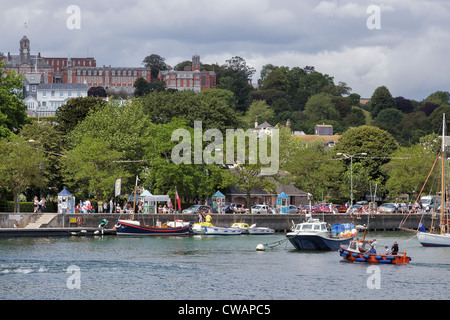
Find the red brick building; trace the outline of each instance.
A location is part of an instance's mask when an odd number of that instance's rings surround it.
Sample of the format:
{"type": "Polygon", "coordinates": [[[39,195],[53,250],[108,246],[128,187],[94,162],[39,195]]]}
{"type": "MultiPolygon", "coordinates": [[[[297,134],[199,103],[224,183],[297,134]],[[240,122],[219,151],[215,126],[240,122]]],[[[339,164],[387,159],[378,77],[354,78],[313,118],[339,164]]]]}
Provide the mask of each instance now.
{"type": "Polygon", "coordinates": [[[89,87],[100,86],[113,91],[123,90],[130,94],[134,93],[134,81],[141,76],[149,82],[151,81],[151,69],[144,67],[113,67],[109,66],[97,67],[96,60],[92,57],[82,58],[58,57],[41,57],[40,51],[37,55],[30,55],[30,41],[25,35],[20,41],[19,55],[12,55],[8,52],[7,56],[0,57],[0,61],[4,61],[7,69],[15,72],[19,74],[42,74],[41,82],[45,84],[57,83],[76,84],[85,84],[89,87]]]}
{"type": "Polygon", "coordinates": [[[188,90],[192,90],[195,92],[199,92],[207,89],[216,88],[216,75],[214,71],[206,71],[204,70],[200,71],[200,56],[195,54],[192,58],[192,66],[185,67],[184,71],[177,71],[173,69],[159,72],[158,79],[162,81],[165,81],[167,90],[168,88],[175,89],[181,91],[188,90]]]}

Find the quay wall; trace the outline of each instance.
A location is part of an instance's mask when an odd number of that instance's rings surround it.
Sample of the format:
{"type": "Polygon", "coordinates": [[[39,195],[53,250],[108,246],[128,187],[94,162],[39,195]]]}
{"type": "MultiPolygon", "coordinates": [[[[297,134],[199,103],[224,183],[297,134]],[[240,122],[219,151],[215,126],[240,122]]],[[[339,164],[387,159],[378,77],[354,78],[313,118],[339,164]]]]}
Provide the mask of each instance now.
{"type": "MultiPolygon", "coordinates": [[[[230,226],[235,222],[244,222],[250,225],[255,223],[259,226],[272,228],[279,232],[289,231],[294,224],[305,221],[305,214],[212,214],[212,224],[218,226],[230,226]]],[[[331,225],[337,223],[352,223],[355,225],[368,225],[369,230],[378,231],[392,231],[397,230],[401,223],[406,218],[406,214],[376,214],[369,217],[366,215],[361,215],[360,219],[353,215],[345,214],[320,214],[313,214],[313,218],[318,218],[327,222],[331,225]]],[[[129,214],[117,214],[96,213],[92,214],[55,214],[55,217],[47,224],[41,226],[50,228],[77,227],[96,228],[104,218],[108,221],[107,228],[113,228],[117,219],[124,219],[129,218],[129,214]],[[81,217],[81,224],[77,224],[76,219],[81,217]]],[[[42,214],[30,213],[0,213],[0,228],[23,228],[29,223],[37,221],[42,214]]],[[[155,225],[158,220],[164,222],[173,220],[175,216],[171,214],[142,214],[134,216],[144,225],[155,225]]],[[[430,214],[422,215],[411,214],[403,225],[404,228],[417,229],[421,217],[425,226],[431,226],[432,218],[430,214]]],[[[180,214],[176,217],[180,220],[198,222],[198,215],[194,214],[180,214]]]]}

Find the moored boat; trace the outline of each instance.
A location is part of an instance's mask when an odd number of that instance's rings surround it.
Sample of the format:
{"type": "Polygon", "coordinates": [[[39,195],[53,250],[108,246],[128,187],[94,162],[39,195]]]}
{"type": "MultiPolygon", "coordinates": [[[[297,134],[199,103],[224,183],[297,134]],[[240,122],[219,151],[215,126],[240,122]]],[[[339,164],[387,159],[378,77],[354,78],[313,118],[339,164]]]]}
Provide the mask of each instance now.
{"type": "Polygon", "coordinates": [[[155,226],[140,225],[139,221],[131,220],[118,220],[116,226],[116,234],[119,236],[166,236],[183,235],[187,235],[191,233],[191,225],[183,226],[179,226],[171,227],[166,224],[158,224],[155,226]]]}
{"type": "Polygon", "coordinates": [[[205,229],[205,235],[241,235],[241,230],[235,228],[211,226],[206,226],[205,229]]]}
{"type": "Polygon", "coordinates": [[[420,242],[422,246],[427,247],[450,247],[450,234],[448,233],[444,233],[440,234],[434,233],[424,232],[419,231],[417,234],[418,241],[420,242]]]}
{"type": "Polygon", "coordinates": [[[365,240],[352,240],[348,246],[341,245],[339,252],[340,256],[344,259],[348,261],[365,262],[369,263],[392,264],[403,264],[408,263],[412,260],[410,257],[406,256],[406,252],[399,252],[395,255],[391,254],[380,254],[375,252],[371,253],[370,250],[371,241],[365,240]]]}
{"type": "MultiPolygon", "coordinates": [[[[445,160],[447,159],[446,152],[446,147],[445,143],[446,139],[446,125],[445,114],[444,112],[442,123],[442,131],[441,148],[440,152],[437,156],[433,166],[428,177],[430,176],[439,158],[441,159],[441,172],[440,176],[441,180],[440,184],[441,190],[441,196],[440,215],[438,232],[434,232],[433,222],[434,224],[434,214],[432,217],[432,225],[427,232],[425,227],[421,221],[419,224],[418,230],[407,229],[405,230],[415,231],[418,240],[421,245],[425,247],[450,247],[450,221],[448,217],[449,211],[447,194],[447,190],[445,180],[445,160]],[[446,213],[447,217],[443,217],[446,213]]],[[[419,199],[428,180],[427,178],[417,198],[415,205],[419,199]]],[[[400,226],[400,229],[405,229],[401,227],[403,226],[411,211],[400,226]]]]}
{"type": "Polygon", "coordinates": [[[194,234],[203,235],[241,235],[242,232],[241,229],[236,228],[222,227],[215,226],[211,223],[212,217],[208,214],[205,218],[206,221],[201,222],[197,223],[193,223],[192,230],[194,234]]]}
{"type": "Polygon", "coordinates": [[[269,228],[265,227],[258,227],[254,224],[250,226],[246,223],[234,223],[231,227],[233,228],[240,229],[242,234],[251,234],[255,235],[266,234],[272,234],[274,233],[274,229],[269,228]]]}
{"type": "Polygon", "coordinates": [[[318,250],[322,251],[337,250],[343,245],[349,244],[350,242],[357,233],[357,231],[352,224],[341,224],[333,225],[333,227],[329,228],[327,223],[319,220],[320,219],[313,219],[310,214],[307,221],[296,225],[294,230],[286,234],[286,236],[294,247],[298,250],[318,250]],[[332,232],[332,230],[341,230],[335,226],[342,227],[343,231],[338,231],[332,232]]]}

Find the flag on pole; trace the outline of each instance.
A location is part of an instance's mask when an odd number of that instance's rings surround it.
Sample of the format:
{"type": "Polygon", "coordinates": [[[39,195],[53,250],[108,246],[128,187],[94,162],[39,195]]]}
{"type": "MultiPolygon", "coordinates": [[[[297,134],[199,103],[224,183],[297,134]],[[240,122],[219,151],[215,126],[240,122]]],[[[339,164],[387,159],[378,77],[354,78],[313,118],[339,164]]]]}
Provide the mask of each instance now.
{"type": "Polygon", "coordinates": [[[181,203],[177,190],[176,191],[175,197],[178,204],[178,209],[181,210],[181,203]]]}
{"type": "Polygon", "coordinates": [[[115,184],[115,197],[119,196],[121,193],[121,178],[117,178],[119,179],[116,179],[115,184]]]}

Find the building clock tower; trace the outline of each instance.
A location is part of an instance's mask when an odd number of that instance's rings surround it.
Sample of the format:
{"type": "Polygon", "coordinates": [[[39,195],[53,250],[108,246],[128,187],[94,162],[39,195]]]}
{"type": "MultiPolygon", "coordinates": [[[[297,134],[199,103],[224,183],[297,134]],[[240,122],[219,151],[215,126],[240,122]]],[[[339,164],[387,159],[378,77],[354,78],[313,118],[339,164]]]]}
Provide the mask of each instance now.
{"type": "Polygon", "coordinates": [[[27,64],[31,66],[30,51],[30,41],[26,36],[22,36],[24,37],[20,40],[20,64],[27,64]]]}

